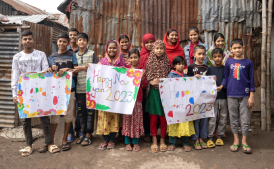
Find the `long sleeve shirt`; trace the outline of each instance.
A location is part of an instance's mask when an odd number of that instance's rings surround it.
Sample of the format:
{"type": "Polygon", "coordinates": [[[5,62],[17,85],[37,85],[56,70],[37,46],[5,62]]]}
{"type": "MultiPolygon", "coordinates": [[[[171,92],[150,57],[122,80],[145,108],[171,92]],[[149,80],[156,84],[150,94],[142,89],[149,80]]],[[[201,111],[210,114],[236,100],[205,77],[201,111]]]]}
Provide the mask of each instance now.
{"type": "Polygon", "coordinates": [[[222,84],[227,90],[227,96],[230,97],[246,97],[250,96],[250,92],[255,92],[254,73],[254,66],[252,61],[248,59],[243,59],[239,60],[232,58],[227,60],[225,66],[224,77],[222,83],[222,84]]]}
{"type": "Polygon", "coordinates": [[[21,74],[28,72],[37,72],[46,71],[49,66],[48,63],[46,55],[44,52],[37,50],[34,49],[32,53],[28,54],[27,54],[22,51],[14,55],[12,65],[12,70],[11,85],[13,97],[17,96],[17,87],[19,78],[21,74]]]}

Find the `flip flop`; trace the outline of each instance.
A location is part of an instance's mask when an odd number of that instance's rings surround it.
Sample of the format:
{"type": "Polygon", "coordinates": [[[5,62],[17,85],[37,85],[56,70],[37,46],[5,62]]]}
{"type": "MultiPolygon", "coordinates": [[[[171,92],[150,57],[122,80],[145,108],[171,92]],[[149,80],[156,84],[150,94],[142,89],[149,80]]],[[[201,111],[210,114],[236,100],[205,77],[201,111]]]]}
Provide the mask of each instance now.
{"type": "Polygon", "coordinates": [[[116,148],[115,147],[115,143],[108,143],[107,148],[108,150],[116,148]]]}
{"type": "Polygon", "coordinates": [[[167,150],[167,145],[163,144],[161,144],[160,147],[160,151],[162,152],[166,152],[167,150]],[[166,149],[161,149],[164,148],[166,149]]]}
{"type": "Polygon", "coordinates": [[[76,144],[81,144],[82,142],[85,138],[85,136],[83,134],[76,142],[76,144]],[[79,141],[79,142],[78,143],[78,141],[79,141]]]}
{"type": "Polygon", "coordinates": [[[190,152],[191,150],[191,148],[190,146],[186,145],[183,145],[183,148],[185,152],[190,152]],[[186,148],[184,147],[188,146],[190,149],[190,150],[186,150],[186,148]]]}
{"type": "Polygon", "coordinates": [[[90,138],[86,137],[82,140],[81,144],[82,146],[86,146],[90,145],[93,141],[93,138],[90,138]],[[86,144],[82,144],[83,141],[88,142],[86,144]]]}
{"type": "Polygon", "coordinates": [[[167,147],[167,151],[175,151],[173,150],[177,147],[173,145],[169,145],[168,147],[173,146],[173,149],[168,149],[167,147]]]}
{"type": "Polygon", "coordinates": [[[212,140],[208,140],[207,143],[207,147],[212,148],[216,147],[215,146],[214,142],[212,140]]]}
{"type": "Polygon", "coordinates": [[[28,147],[23,148],[25,149],[19,150],[22,151],[22,156],[25,157],[30,156],[32,154],[33,150],[33,148],[32,148],[28,146],[28,147]],[[29,154],[24,154],[24,153],[28,153],[29,154]]]}
{"type": "Polygon", "coordinates": [[[151,145],[151,151],[155,153],[157,153],[158,152],[158,146],[154,144],[155,145],[151,145]],[[156,149],[157,149],[157,150],[153,150],[156,149]]]}
{"type": "Polygon", "coordinates": [[[38,152],[40,153],[44,153],[48,151],[48,145],[44,145],[40,148],[39,148],[38,152]]]}
{"type": "Polygon", "coordinates": [[[134,145],[133,150],[135,152],[140,151],[140,146],[138,145],[134,145]]]}
{"type": "Polygon", "coordinates": [[[100,143],[99,147],[97,148],[100,150],[106,150],[107,148],[107,144],[100,143]]]}
{"type": "Polygon", "coordinates": [[[61,151],[60,150],[56,145],[51,145],[49,149],[49,152],[53,154],[61,151]],[[54,151],[55,150],[57,151],[54,151]]]}
{"type": "Polygon", "coordinates": [[[218,146],[223,146],[224,144],[223,140],[221,139],[217,139],[215,144],[218,146]]]}
{"type": "Polygon", "coordinates": [[[243,148],[242,149],[243,152],[247,154],[251,154],[252,152],[251,148],[249,151],[243,149],[245,148],[246,149],[250,148],[250,146],[242,144],[243,148]]]}
{"type": "Polygon", "coordinates": [[[200,144],[202,148],[203,149],[207,149],[208,148],[206,143],[204,142],[200,142],[200,144]],[[205,146],[207,147],[202,147],[205,146]]]}
{"type": "Polygon", "coordinates": [[[201,146],[199,143],[195,143],[193,146],[195,150],[202,150],[202,147],[201,146]],[[200,146],[201,148],[201,149],[197,149],[196,147],[197,147],[200,146]]]}
{"type": "Polygon", "coordinates": [[[67,142],[69,143],[72,143],[74,140],[74,135],[69,134],[67,138],[67,142]]]}
{"type": "Polygon", "coordinates": [[[67,151],[71,149],[71,147],[69,143],[67,142],[66,144],[62,144],[62,151],[67,151]],[[65,147],[68,145],[69,145],[69,147],[65,147]]]}
{"type": "Polygon", "coordinates": [[[232,152],[238,152],[239,148],[239,144],[233,145],[235,144],[232,145],[234,149],[233,148],[232,150],[230,146],[230,150],[232,152]],[[238,149],[235,150],[236,147],[238,149]]]}
{"type": "Polygon", "coordinates": [[[129,143],[128,145],[126,145],[125,149],[128,151],[132,151],[132,148],[129,143]]]}

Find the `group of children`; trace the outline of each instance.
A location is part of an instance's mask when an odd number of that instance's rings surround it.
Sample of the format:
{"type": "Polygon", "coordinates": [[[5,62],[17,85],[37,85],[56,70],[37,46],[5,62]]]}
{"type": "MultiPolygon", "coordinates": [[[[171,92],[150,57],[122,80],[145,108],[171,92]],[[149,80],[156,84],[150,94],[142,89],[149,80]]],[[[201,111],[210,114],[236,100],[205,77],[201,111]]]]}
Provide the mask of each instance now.
{"type": "MultiPolygon", "coordinates": [[[[190,43],[184,49],[179,46],[179,35],[176,29],[169,29],[163,40],[156,40],[152,34],[148,33],[143,36],[143,46],[141,52],[136,49],[131,49],[130,38],[126,35],[120,35],[117,40],[111,40],[107,42],[105,50],[106,56],[99,61],[94,51],[88,49],[88,35],[84,33],[80,33],[75,29],[70,29],[68,34],[63,33],[58,36],[57,44],[59,51],[51,55],[48,59],[49,67],[47,72],[58,72],[59,77],[66,71],[71,71],[76,79],[72,82],[71,96],[67,113],[65,116],[65,124],[64,135],[62,141],[62,150],[65,151],[71,149],[70,144],[74,139],[74,133],[68,136],[73,118],[76,119],[75,130],[80,138],[75,142],[84,146],[89,145],[93,142],[92,134],[94,130],[94,120],[98,120],[96,134],[103,136],[103,142],[99,144],[98,149],[103,150],[115,148],[115,138],[118,133],[123,135],[127,151],[140,151],[139,140],[140,136],[145,134],[144,141],[148,142],[152,139],[151,152],[158,152],[157,135],[158,126],[161,130],[160,147],[160,151],[173,151],[177,145],[177,138],[180,138],[185,152],[191,151],[188,141],[190,137],[194,142],[193,149],[200,150],[215,147],[215,145],[224,145],[222,138],[225,134],[227,119],[229,113],[231,127],[234,137],[234,143],[229,149],[234,152],[238,151],[240,143],[238,135],[239,127],[239,116],[241,120],[242,140],[243,152],[251,154],[251,150],[247,143],[247,137],[250,121],[250,112],[249,107],[253,107],[255,90],[254,83],[254,69],[252,61],[243,57],[243,52],[244,48],[242,40],[238,39],[232,39],[230,49],[233,55],[233,58],[229,51],[225,50],[225,38],[223,34],[219,33],[214,35],[214,43],[209,51],[199,38],[199,29],[193,26],[189,30],[189,37],[190,43]],[[137,69],[142,69],[143,73],[142,80],[132,115],[121,115],[114,113],[103,111],[98,111],[98,119],[94,119],[95,110],[86,109],[86,73],[89,63],[137,69]],[[194,76],[198,78],[208,75],[215,76],[218,92],[214,107],[215,117],[209,118],[204,118],[193,121],[176,124],[167,125],[165,116],[160,98],[159,87],[160,78],[170,78],[189,77],[194,76]],[[169,138],[169,147],[165,143],[166,132],[169,138]],[[213,141],[214,132],[217,132],[217,139],[215,143],[213,141]],[[75,40],[78,48],[72,42],[69,49],[69,42],[75,40]],[[77,121],[77,115],[79,115],[81,127],[77,121]],[[78,109],[77,114],[75,112],[75,106],[76,102],[78,109]],[[76,32],[78,37],[73,36],[71,32],[76,32]],[[159,127],[158,120],[161,122],[159,127]],[[76,128],[82,129],[77,131],[76,128]],[[207,142],[204,141],[208,138],[207,142]]],[[[51,116],[51,122],[52,140],[47,142],[39,151],[42,152],[49,150],[48,146],[53,146],[49,151],[53,153],[59,151],[58,147],[54,145],[54,135],[59,120],[59,116],[51,116]]],[[[26,156],[32,154],[26,148],[22,155],[26,156]]],[[[22,37],[22,42],[24,37],[24,31],[22,37]]],[[[30,148],[32,146],[27,143],[30,148]]]]}

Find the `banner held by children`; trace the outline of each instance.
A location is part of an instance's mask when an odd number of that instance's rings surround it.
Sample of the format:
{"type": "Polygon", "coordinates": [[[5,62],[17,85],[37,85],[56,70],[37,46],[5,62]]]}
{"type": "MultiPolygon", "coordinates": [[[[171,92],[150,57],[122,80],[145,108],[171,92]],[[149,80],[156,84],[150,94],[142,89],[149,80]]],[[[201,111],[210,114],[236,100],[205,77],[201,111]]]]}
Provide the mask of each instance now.
{"type": "Polygon", "coordinates": [[[87,101],[87,108],[111,112],[113,113],[128,114],[132,114],[139,88],[141,80],[142,74],[142,70],[121,68],[117,67],[100,65],[96,64],[89,64],[87,75],[87,85],[86,89],[87,101]]]}
{"type": "Polygon", "coordinates": [[[171,78],[167,78],[161,79],[161,83],[159,83],[159,89],[162,103],[168,124],[172,124],[186,122],[195,120],[203,118],[214,117],[214,103],[217,95],[216,84],[215,80],[214,80],[213,76],[202,76],[200,79],[195,77],[171,78]]]}
{"type": "Polygon", "coordinates": [[[22,118],[28,118],[45,116],[56,115],[66,115],[67,109],[69,102],[71,90],[72,78],[72,72],[65,72],[60,78],[57,73],[40,73],[22,74],[19,79],[18,84],[17,94],[19,117],[22,118]]]}

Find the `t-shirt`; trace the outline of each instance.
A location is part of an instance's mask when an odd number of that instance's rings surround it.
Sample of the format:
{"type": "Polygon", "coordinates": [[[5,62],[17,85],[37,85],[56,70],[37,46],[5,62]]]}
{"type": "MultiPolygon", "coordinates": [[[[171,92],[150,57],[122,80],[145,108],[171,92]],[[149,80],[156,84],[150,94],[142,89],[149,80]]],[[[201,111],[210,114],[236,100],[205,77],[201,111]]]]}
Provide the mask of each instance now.
{"type": "Polygon", "coordinates": [[[230,97],[246,97],[250,96],[250,92],[255,92],[254,73],[254,66],[252,61],[248,59],[243,59],[239,60],[232,58],[227,60],[225,66],[224,77],[222,83],[222,84],[227,90],[227,96],[230,97]]]}
{"type": "MultiPolygon", "coordinates": [[[[208,68],[207,75],[215,75],[217,79],[216,79],[217,81],[216,82],[217,86],[220,86],[223,80],[224,75],[224,71],[225,67],[223,65],[220,67],[211,66],[208,68]]],[[[227,99],[226,90],[224,87],[222,90],[217,93],[217,98],[215,99],[227,99]]]]}
{"type": "MultiPolygon", "coordinates": [[[[77,61],[75,53],[71,50],[68,51],[64,53],[60,54],[57,52],[52,54],[48,59],[48,61],[51,68],[54,65],[58,66],[58,71],[63,68],[68,68],[73,69],[75,64],[76,65],[77,65],[77,61]]],[[[70,91],[74,91],[75,89],[75,83],[73,77],[72,80],[72,90],[70,91]]]]}
{"type": "MultiPolygon", "coordinates": [[[[78,62],[78,66],[85,66],[87,62],[88,63],[92,63],[97,64],[98,62],[98,60],[95,52],[91,50],[86,49],[86,51],[82,54],[84,55],[80,55],[78,51],[76,54],[77,62],[78,62]]],[[[76,93],[86,93],[86,76],[87,72],[85,71],[80,71],[77,76],[76,93]]]]}
{"type": "Polygon", "coordinates": [[[204,65],[198,65],[194,63],[188,66],[188,71],[187,75],[189,76],[193,76],[197,74],[201,75],[205,75],[203,76],[207,75],[208,66],[204,65]]]}

